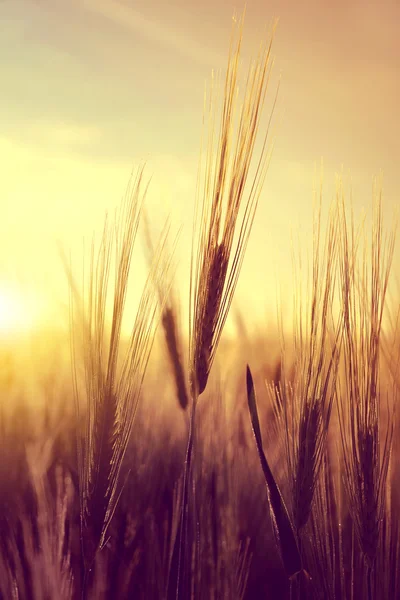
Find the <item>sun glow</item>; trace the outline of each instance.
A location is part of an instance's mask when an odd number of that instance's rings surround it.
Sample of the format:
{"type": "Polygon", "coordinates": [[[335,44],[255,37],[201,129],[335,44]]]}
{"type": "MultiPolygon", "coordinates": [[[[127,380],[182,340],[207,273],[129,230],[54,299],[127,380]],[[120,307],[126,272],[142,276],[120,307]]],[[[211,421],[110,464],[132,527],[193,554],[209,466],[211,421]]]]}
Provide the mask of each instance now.
{"type": "Polygon", "coordinates": [[[31,293],[24,294],[16,288],[3,286],[5,287],[0,287],[0,336],[7,336],[29,331],[33,328],[38,319],[39,307],[37,301],[31,293]]]}

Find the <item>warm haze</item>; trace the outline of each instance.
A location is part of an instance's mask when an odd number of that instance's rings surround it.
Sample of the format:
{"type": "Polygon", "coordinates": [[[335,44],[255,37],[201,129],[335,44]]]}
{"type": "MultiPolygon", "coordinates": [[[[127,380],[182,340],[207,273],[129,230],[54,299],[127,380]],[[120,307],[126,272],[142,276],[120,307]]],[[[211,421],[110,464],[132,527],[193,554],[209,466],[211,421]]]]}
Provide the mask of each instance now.
{"type": "Polygon", "coordinates": [[[202,3],[118,0],[2,0],[0,8],[0,600],[391,600],[400,598],[399,374],[400,356],[399,252],[396,246],[398,215],[400,8],[398,2],[249,2],[246,8],[209,0],[202,3]]]}
{"type": "MultiPolygon", "coordinates": [[[[112,209],[124,193],[132,168],[145,159],[152,179],[147,201],[157,230],[170,213],[175,227],[185,224],[181,238],[180,281],[185,277],[200,142],[204,87],[212,69],[224,69],[232,13],[242,7],[224,2],[178,2],[111,0],[38,1],[6,0],[0,3],[0,67],[1,245],[0,282],[3,322],[8,301],[17,286],[26,311],[32,310],[24,295],[34,294],[42,308],[42,317],[46,322],[58,320],[66,301],[66,286],[58,252],[58,244],[80,257],[83,236],[88,242],[93,230],[99,230],[106,209],[112,209]]],[[[256,51],[259,39],[276,16],[280,19],[272,51],[276,57],[266,116],[280,76],[281,81],[271,137],[275,146],[237,294],[237,303],[250,302],[256,320],[275,310],[277,280],[285,287],[291,282],[290,235],[300,229],[307,239],[312,208],[312,190],[316,168],[318,181],[321,158],[324,164],[324,198],[328,203],[335,191],[335,173],[343,173],[349,189],[352,185],[355,208],[370,207],[373,176],[383,172],[385,214],[389,215],[398,201],[398,173],[400,126],[397,107],[400,101],[400,43],[398,35],[400,8],[397,2],[306,2],[274,1],[267,3],[252,0],[247,5],[243,61],[243,73],[250,55],[256,51]],[[248,299],[243,291],[257,278],[261,268],[264,274],[256,296],[248,299]]]]}

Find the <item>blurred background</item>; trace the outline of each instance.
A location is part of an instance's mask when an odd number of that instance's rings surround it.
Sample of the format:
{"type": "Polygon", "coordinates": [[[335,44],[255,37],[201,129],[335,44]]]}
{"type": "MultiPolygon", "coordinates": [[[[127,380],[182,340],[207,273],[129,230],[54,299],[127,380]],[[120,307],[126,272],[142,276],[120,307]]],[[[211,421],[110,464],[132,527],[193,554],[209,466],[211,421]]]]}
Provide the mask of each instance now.
{"type": "MultiPolygon", "coordinates": [[[[88,248],[94,231],[100,232],[106,209],[112,211],[123,197],[132,170],[145,160],[150,184],[147,204],[152,227],[157,234],[170,214],[173,233],[183,224],[177,255],[183,317],[187,322],[187,286],[193,208],[201,137],[204,89],[213,68],[223,73],[227,62],[232,14],[243,6],[223,0],[195,2],[151,0],[3,0],[0,4],[0,334],[2,338],[37,327],[64,328],[68,322],[68,289],[58,250],[61,246],[79,271],[84,247],[88,248]]],[[[290,287],[292,282],[291,235],[305,248],[311,239],[314,185],[319,186],[322,160],[324,210],[335,195],[336,175],[340,173],[357,212],[371,209],[373,177],[383,172],[384,212],[389,222],[398,201],[398,167],[400,155],[400,78],[399,4],[394,1],[338,1],[334,3],[248,0],[244,30],[242,80],[261,39],[268,34],[275,17],[280,18],[272,50],[276,58],[262,125],[267,125],[279,81],[280,87],[269,141],[274,142],[273,154],[234,302],[245,309],[248,328],[275,318],[278,294],[291,307],[290,287]]],[[[144,263],[139,243],[135,271],[139,280],[144,277],[144,263]]]]}

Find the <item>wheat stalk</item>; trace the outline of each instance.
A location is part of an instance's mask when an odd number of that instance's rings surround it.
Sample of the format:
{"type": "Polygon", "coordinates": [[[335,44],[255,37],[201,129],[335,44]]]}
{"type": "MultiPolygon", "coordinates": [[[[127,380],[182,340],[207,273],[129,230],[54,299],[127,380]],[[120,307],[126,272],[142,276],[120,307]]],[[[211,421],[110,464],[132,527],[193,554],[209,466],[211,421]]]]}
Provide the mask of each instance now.
{"type": "MultiPolygon", "coordinates": [[[[294,525],[298,535],[308,522],[311,512],[314,494],[320,471],[323,458],[335,389],[339,358],[342,326],[340,318],[334,320],[333,311],[338,234],[336,213],[333,206],[330,211],[324,246],[321,241],[321,218],[322,192],[320,191],[319,204],[314,216],[313,261],[311,276],[311,293],[308,297],[309,304],[303,314],[300,281],[296,294],[300,294],[300,299],[295,298],[296,315],[294,348],[295,354],[295,377],[293,385],[282,385],[280,389],[282,408],[278,415],[281,422],[291,484],[294,525]]],[[[285,371],[285,355],[282,369],[285,371]]]]}
{"type": "MultiPolygon", "coordinates": [[[[183,353],[181,341],[181,333],[179,325],[179,303],[177,293],[171,284],[167,294],[163,287],[159,286],[156,292],[159,298],[161,310],[161,322],[171,370],[174,378],[177,397],[180,405],[183,410],[187,409],[188,403],[188,395],[184,365],[182,358],[183,353]]],[[[152,239],[147,213],[143,211],[144,236],[147,260],[150,267],[154,259],[154,245],[152,239]]]]}
{"type": "Polygon", "coordinates": [[[381,193],[375,191],[375,198],[371,245],[371,269],[369,273],[365,243],[361,264],[358,259],[358,241],[353,220],[349,228],[343,198],[341,204],[341,262],[341,295],[344,319],[344,353],[346,368],[346,381],[339,399],[339,418],[345,471],[344,478],[356,534],[367,568],[366,586],[368,599],[372,597],[373,591],[372,570],[376,561],[385,507],[385,491],[393,434],[393,421],[388,423],[382,444],[381,435],[381,407],[383,390],[380,381],[380,364],[381,342],[385,301],[394,249],[395,235],[394,228],[386,238],[383,233],[381,193]]]}
{"type": "Polygon", "coordinates": [[[217,113],[213,80],[208,105],[204,107],[204,116],[208,117],[205,162],[203,173],[203,144],[200,154],[191,254],[189,320],[189,370],[190,390],[192,402],[190,424],[184,472],[182,511],[179,541],[177,590],[176,597],[184,595],[189,569],[187,553],[188,504],[189,485],[194,449],[195,421],[196,404],[199,396],[205,390],[217,347],[229,310],[242,264],[258,200],[267,171],[269,155],[266,150],[270,121],[267,128],[249,192],[245,190],[272,66],[271,49],[276,23],[269,41],[261,45],[257,58],[250,66],[238,123],[236,117],[238,69],[242,37],[244,13],[237,27],[234,21],[225,82],[222,112],[217,142],[215,140],[217,113]],[[238,218],[244,195],[247,196],[242,217],[238,218]]]}
{"type": "Polygon", "coordinates": [[[251,165],[272,64],[271,48],[275,25],[270,39],[261,45],[257,58],[250,67],[237,123],[239,62],[244,14],[238,25],[234,23],[224,89],[224,96],[220,128],[217,127],[217,110],[213,78],[208,106],[205,103],[205,115],[208,119],[205,164],[203,173],[203,150],[200,157],[194,225],[190,285],[190,346],[189,369],[192,398],[196,399],[205,390],[218,343],[231,304],[260,194],[262,189],[270,156],[266,148],[269,129],[268,125],[249,190],[245,189],[251,165]],[[243,215],[239,218],[239,210],[244,203],[243,215]],[[214,139],[218,132],[218,141],[214,139]]]}
{"type": "MultiPolygon", "coordinates": [[[[154,293],[154,285],[160,285],[168,273],[168,264],[160,257],[165,248],[166,230],[156,252],[150,276],[145,284],[126,351],[121,353],[122,322],[127,294],[132,253],[142,205],[148,187],[143,190],[143,167],[132,182],[121,208],[112,224],[106,220],[97,256],[93,242],[89,274],[88,291],[78,308],[83,320],[84,395],[78,391],[77,374],[75,369],[76,402],[78,425],[78,432],[83,422],[83,437],[78,433],[78,455],[81,508],[82,542],[85,564],[87,573],[96,556],[97,550],[104,546],[109,526],[117,505],[122,488],[121,467],[130,437],[141,388],[154,337],[157,306],[157,297],[154,293]],[[106,320],[107,302],[110,294],[112,299],[111,332],[107,334],[106,320]],[[115,251],[115,274],[114,287],[110,293],[110,280],[113,251],[115,251]]],[[[76,369],[78,353],[74,343],[74,329],[81,324],[75,321],[76,292],[74,292],[71,310],[74,363],[76,369]]]]}

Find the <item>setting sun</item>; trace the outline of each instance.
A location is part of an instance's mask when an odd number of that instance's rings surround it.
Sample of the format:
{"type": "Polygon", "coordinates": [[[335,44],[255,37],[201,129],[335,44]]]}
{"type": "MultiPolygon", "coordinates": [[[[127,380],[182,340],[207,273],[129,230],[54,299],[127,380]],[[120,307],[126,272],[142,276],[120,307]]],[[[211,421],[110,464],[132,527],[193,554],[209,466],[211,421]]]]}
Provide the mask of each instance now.
{"type": "Polygon", "coordinates": [[[23,294],[18,290],[14,288],[5,286],[0,288],[0,334],[1,336],[24,332],[32,329],[39,316],[38,304],[32,296],[32,294],[23,294]]]}

